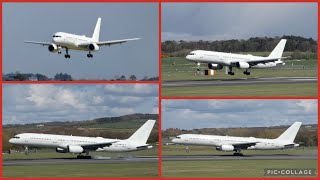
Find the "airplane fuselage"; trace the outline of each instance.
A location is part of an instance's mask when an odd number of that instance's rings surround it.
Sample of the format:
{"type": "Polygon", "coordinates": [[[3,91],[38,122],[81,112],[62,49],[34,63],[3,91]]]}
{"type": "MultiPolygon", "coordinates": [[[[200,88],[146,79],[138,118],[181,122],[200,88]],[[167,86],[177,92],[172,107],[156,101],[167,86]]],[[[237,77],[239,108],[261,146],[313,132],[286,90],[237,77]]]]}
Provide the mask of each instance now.
{"type": "Polygon", "coordinates": [[[247,148],[247,149],[254,150],[268,150],[283,149],[291,147],[295,147],[299,145],[295,144],[291,146],[284,146],[289,144],[291,142],[285,142],[274,139],[266,139],[251,137],[245,137],[223,136],[209,135],[191,134],[184,134],[178,136],[171,141],[176,144],[189,145],[207,146],[218,147],[224,145],[240,144],[250,142],[257,142],[256,144],[247,148]]]}
{"type": "MultiPolygon", "coordinates": [[[[267,57],[255,56],[254,56],[250,54],[246,55],[242,54],[229,53],[212,51],[198,50],[197,50],[190,52],[186,57],[186,59],[192,62],[201,63],[209,63],[216,64],[224,66],[233,66],[235,67],[237,62],[243,62],[247,63],[252,61],[256,61],[268,59],[267,57]]],[[[258,63],[247,68],[266,68],[275,67],[278,65],[284,65],[283,61],[279,60],[274,62],[258,63]]]]}
{"type": "Polygon", "coordinates": [[[96,43],[93,39],[84,35],[79,35],[62,32],[58,32],[53,35],[52,43],[58,45],[58,47],[66,48],[76,50],[87,50],[94,51],[96,50],[91,50],[87,47],[79,46],[79,44],[86,43],[90,44],[92,43],[96,43]]]}
{"type": "MultiPolygon", "coordinates": [[[[56,152],[67,152],[68,147],[73,146],[78,146],[90,144],[97,144],[107,142],[115,142],[109,146],[105,146],[97,149],[94,151],[113,152],[128,152],[132,151],[143,150],[141,148],[137,148],[137,145],[133,144],[126,140],[111,139],[99,137],[87,137],[75,136],[57,135],[47,134],[27,133],[23,133],[16,136],[17,138],[13,138],[9,140],[10,143],[23,146],[37,147],[41,147],[56,148],[56,152]]],[[[150,148],[149,146],[144,149],[150,148]]]]}

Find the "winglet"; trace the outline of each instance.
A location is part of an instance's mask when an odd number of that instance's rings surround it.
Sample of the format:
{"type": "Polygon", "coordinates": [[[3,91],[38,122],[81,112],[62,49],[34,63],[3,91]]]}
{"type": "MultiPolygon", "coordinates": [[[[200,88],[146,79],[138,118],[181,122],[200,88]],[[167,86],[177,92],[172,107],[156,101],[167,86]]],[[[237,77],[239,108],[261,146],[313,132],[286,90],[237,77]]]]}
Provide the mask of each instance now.
{"type": "Polygon", "coordinates": [[[101,23],[101,18],[99,17],[96,24],[93,34],[92,38],[95,42],[99,42],[100,29],[101,23]]]}

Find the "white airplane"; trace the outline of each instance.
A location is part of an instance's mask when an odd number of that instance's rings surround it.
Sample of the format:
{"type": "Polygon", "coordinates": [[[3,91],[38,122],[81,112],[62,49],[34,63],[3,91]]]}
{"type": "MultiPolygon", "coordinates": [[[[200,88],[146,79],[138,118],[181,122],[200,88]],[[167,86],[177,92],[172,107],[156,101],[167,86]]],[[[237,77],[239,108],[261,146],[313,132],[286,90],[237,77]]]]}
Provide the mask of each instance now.
{"type": "Polygon", "coordinates": [[[79,50],[88,51],[87,57],[92,59],[93,55],[90,53],[92,52],[100,50],[100,46],[110,46],[116,44],[120,44],[124,43],[128,41],[139,40],[140,38],[123,39],[119,40],[103,41],[99,41],[100,30],[101,22],[101,18],[98,18],[92,37],[87,37],[84,35],[79,35],[62,32],[58,32],[54,34],[52,39],[52,43],[44,42],[29,41],[25,41],[25,43],[40,44],[38,45],[48,46],[48,50],[53,53],[59,52],[57,53],[61,55],[61,48],[65,48],[66,50],[65,58],[70,58],[69,51],[69,49],[75,50],[79,50]]]}
{"type": "Polygon", "coordinates": [[[145,124],[140,127],[132,136],[127,139],[122,140],[118,139],[111,139],[99,137],[86,137],[76,136],[56,135],[50,134],[28,133],[24,133],[16,135],[8,141],[9,143],[17,145],[21,145],[25,147],[26,154],[28,154],[28,146],[37,147],[44,147],[55,148],[57,153],[70,153],[79,154],[78,158],[82,157],[81,153],[86,153],[88,155],[89,151],[108,152],[126,152],[142,150],[149,149],[153,147],[146,143],[149,137],[154,125],[156,121],[154,120],[148,120],[145,124]]]}
{"type": "Polygon", "coordinates": [[[212,51],[196,50],[189,53],[186,57],[187,60],[194,62],[196,62],[198,67],[198,72],[201,63],[208,63],[208,68],[212,70],[219,70],[226,66],[226,74],[233,75],[235,74],[232,70],[233,67],[236,67],[240,69],[244,69],[244,75],[250,75],[248,69],[253,68],[261,68],[259,69],[266,68],[275,67],[281,65],[286,65],[282,60],[288,57],[282,57],[286,42],[286,39],[281,39],[281,40],[274,49],[268,57],[254,56],[250,54],[246,55],[240,54],[228,53],[212,51]]]}
{"type": "Polygon", "coordinates": [[[176,144],[189,145],[211,146],[216,147],[216,150],[221,151],[235,151],[234,155],[243,155],[241,152],[242,149],[255,150],[267,150],[284,149],[297,147],[300,145],[293,142],[297,134],[302,123],[300,122],[296,122],[292,125],[283,133],[276,139],[267,139],[251,137],[246,137],[224,136],[211,135],[191,134],[183,134],[176,137],[171,141],[176,144]]]}

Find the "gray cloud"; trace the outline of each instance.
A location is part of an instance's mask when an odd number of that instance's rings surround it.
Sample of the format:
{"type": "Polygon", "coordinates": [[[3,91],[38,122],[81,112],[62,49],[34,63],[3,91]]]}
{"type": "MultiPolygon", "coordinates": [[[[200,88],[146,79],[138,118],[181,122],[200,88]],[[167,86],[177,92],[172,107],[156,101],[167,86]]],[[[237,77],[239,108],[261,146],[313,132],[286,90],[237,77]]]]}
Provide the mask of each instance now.
{"type": "Polygon", "coordinates": [[[270,37],[286,35],[294,35],[317,39],[317,3],[163,3],[162,18],[162,41],[169,40],[212,40],[235,39],[245,39],[257,36],[268,36],[270,37]]]}
{"type": "Polygon", "coordinates": [[[247,127],[266,126],[285,125],[289,125],[296,121],[300,121],[304,123],[317,123],[317,100],[163,100],[162,115],[162,129],[173,128],[178,128],[187,129],[211,127],[213,128],[232,127],[247,127]]]}
{"type": "Polygon", "coordinates": [[[134,85],[3,85],[3,124],[22,124],[38,122],[57,121],[61,121],[84,120],[107,116],[117,116],[135,113],[158,113],[158,85],[132,84],[134,85]],[[117,89],[121,93],[109,91],[110,87],[117,89]]]}

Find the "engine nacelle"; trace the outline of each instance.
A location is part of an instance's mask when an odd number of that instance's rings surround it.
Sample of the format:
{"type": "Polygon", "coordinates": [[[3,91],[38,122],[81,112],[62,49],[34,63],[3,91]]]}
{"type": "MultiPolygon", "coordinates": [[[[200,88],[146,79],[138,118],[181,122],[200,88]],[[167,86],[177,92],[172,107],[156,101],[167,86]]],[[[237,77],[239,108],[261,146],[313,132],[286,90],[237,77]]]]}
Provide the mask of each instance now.
{"type": "Polygon", "coordinates": [[[246,69],[250,68],[250,65],[248,63],[244,62],[237,62],[236,65],[236,67],[242,69],[246,69]]]}
{"type": "Polygon", "coordinates": [[[89,45],[88,48],[90,51],[96,51],[100,49],[98,45],[95,43],[93,43],[89,45]]]}
{"type": "Polygon", "coordinates": [[[208,68],[212,70],[218,70],[223,68],[223,66],[219,64],[214,64],[210,63],[209,65],[208,63],[208,68]]]}
{"type": "Polygon", "coordinates": [[[234,146],[230,145],[222,145],[217,147],[216,146],[216,150],[221,151],[234,151],[235,147],[234,149],[234,146]]]}
{"type": "Polygon", "coordinates": [[[68,149],[60,148],[56,148],[56,152],[61,153],[67,153],[68,151],[68,149]]]}
{"type": "Polygon", "coordinates": [[[53,44],[52,44],[48,46],[48,50],[52,53],[57,53],[55,52],[59,51],[59,49],[57,45],[53,44]]]}
{"type": "Polygon", "coordinates": [[[72,145],[68,146],[68,152],[73,153],[83,153],[84,151],[85,150],[81,147],[79,146],[75,146],[72,145]]]}

